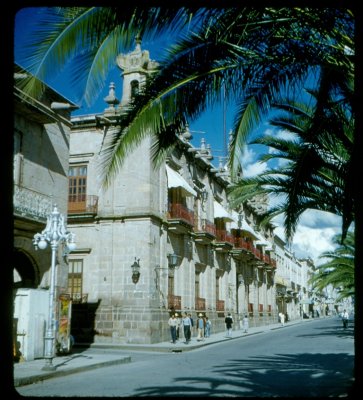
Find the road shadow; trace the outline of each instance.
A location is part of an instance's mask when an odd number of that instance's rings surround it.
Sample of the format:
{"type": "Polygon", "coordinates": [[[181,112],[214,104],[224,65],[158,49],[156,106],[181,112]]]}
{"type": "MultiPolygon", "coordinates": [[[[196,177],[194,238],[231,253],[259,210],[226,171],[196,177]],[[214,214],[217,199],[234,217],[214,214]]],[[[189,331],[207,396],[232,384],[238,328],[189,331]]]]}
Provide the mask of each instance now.
{"type": "Polygon", "coordinates": [[[306,334],[296,335],[296,337],[308,337],[329,336],[335,336],[339,338],[348,338],[350,339],[355,337],[355,326],[354,321],[350,321],[348,327],[344,328],[340,320],[335,322],[333,320],[330,325],[321,327],[313,327],[312,332],[306,334]]]}
{"type": "Polygon", "coordinates": [[[289,355],[276,353],[273,357],[258,356],[254,357],[227,360],[223,360],[223,364],[215,366],[210,377],[202,376],[195,370],[195,377],[181,377],[176,379],[172,385],[166,386],[156,386],[144,387],[137,390],[133,397],[145,396],[156,397],[173,397],[183,395],[183,397],[290,397],[298,398],[317,397],[347,397],[353,393],[353,379],[354,356],[346,353],[335,354],[305,353],[289,355]]]}

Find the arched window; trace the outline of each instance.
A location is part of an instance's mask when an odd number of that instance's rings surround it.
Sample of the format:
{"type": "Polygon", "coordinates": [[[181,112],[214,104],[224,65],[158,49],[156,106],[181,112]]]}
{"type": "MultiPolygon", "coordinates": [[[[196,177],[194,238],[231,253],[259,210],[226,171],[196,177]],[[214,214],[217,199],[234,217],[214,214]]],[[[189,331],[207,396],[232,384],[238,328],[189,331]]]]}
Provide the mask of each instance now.
{"type": "Polygon", "coordinates": [[[132,98],[136,96],[139,92],[139,82],[137,80],[133,80],[131,83],[131,96],[132,98]]]}

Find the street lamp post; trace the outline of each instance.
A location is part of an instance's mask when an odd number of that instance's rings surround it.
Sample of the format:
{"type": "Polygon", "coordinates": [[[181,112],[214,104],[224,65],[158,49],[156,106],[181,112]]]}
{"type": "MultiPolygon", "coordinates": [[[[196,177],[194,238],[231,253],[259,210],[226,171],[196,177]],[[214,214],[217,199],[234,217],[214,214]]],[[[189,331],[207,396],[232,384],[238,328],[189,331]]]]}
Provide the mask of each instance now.
{"type": "Polygon", "coordinates": [[[75,242],[75,235],[67,231],[63,215],[58,212],[57,205],[54,205],[53,210],[47,218],[46,228],[41,233],[37,233],[34,235],[33,242],[35,249],[45,249],[49,243],[50,244],[52,253],[51,258],[51,272],[49,298],[49,309],[45,339],[45,353],[44,351],[45,364],[42,370],[48,371],[55,370],[55,366],[53,366],[52,361],[54,357],[55,349],[55,330],[56,326],[55,321],[55,298],[56,276],[55,270],[56,266],[56,254],[59,244],[67,245],[68,251],[73,251],[76,247],[75,242]]]}

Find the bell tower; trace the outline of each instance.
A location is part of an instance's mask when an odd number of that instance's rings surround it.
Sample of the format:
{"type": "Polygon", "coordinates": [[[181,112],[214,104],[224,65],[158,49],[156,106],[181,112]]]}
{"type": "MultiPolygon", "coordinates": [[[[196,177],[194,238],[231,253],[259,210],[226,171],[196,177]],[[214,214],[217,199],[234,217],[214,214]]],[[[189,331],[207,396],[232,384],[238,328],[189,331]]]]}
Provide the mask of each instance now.
{"type": "Polygon", "coordinates": [[[154,72],[155,72],[159,64],[155,61],[151,60],[149,55],[149,51],[141,49],[141,41],[140,37],[136,37],[136,46],[134,50],[127,54],[119,54],[116,59],[117,66],[122,70],[123,84],[122,98],[120,106],[121,108],[125,107],[138,92],[145,83],[148,77],[154,72]]]}

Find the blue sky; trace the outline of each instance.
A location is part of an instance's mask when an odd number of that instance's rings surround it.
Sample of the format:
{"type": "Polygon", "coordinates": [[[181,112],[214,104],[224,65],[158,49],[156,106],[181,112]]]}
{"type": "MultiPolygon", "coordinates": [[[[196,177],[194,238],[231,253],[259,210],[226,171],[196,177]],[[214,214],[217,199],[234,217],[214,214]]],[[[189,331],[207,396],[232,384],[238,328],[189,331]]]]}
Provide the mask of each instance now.
{"type": "MultiPolygon", "coordinates": [[[[223,106],[220,105],[207,112],[196,121],[190,124],[190,129],[193,136],[193,144],[199,147],[201,138],[204,137],[211,146],[215,157],[214,163],[218,163],[218,156],[225,155],[223,151],[225,147],[224,140],[224,136],[228,137],[228,133],[232,125],[232,113],[227,111],[225,115],[225,128],[224,125],[223,106]],[[226,135],[223,134],[225,129],[226,135]]],[[[61,76],[47,82],[52,87],[70,100],[81,106],[79,110],[73,111],[72,115],[80,115],[103,112],[107,105],[103,99],[107,96],[110,82],[114,82],[116,86],[116,94],[120,100],[122,96],[122,85],[121,70],[116,66],[109,73],[103,89],[95,103],[90,107],[79,103],[71,86],[66,84],[66,80],[67,70],[61,76]]],[[[21,66],[26,67],[19,53],[19,49],[18,44],[22,44],[22,38],[27,37],[33,29],[37,19],[37,14],[40,8],[25,8],[18,12],[15,22],[15,30],[14,34],[15,42],[15,59],[21,66]]],[[[153,42],[151,41],[142,41],[141,48],[150,52],[150,58],[156,61],[161,60],[165,50],[170,43],[170,38],[165,37],[153,42]]]]}
{"type": "MultiPolygon", "coordinates": [[[[334,250],[330,240],[340,229],[341,219],[333,215],[314,211],[308,211],[303,214],[293,241],[292,249],[298,257],[311,257],[317,263],[319,263],[317,256],[324,251],[334,250]]],[[[224,137],[227,137],[233,123],[234,106],[227,105],[225,115],[223,111],[223,105],[219,105],[205,113],[196,121],[190,124],[190,129],[193,136],[192,143],[199,148],[201,139],[205,138],[207,144],[210,144],[214,158],[213,163],[218,166],[218,156],[225,155],[223,151],[225,147],[224,137]]],[[[15,61],[22,66],[26,67],[18,52],[18,46],[24,38],[30,35],[36,22],[36,9],[25,9],[19,13],[15,23],[14,42],[15,61]]],[[[115,67],[109,74],[105,82],[105,86],[94,104],[89,108],[82,103],[79,110],[75,111],[72,115],[79,115],[102,112],[107,106],[103,99],[108,93],[110,81],[116,84],[116,94],[120,100],[122,96],[122,82],[119,69],[115,67]]],[[[255,175],[267,168],[267,164],[262,164],[257,161],[261,147],[248,146],[244,155],[242,163],[245,176],[255,175]]],[[[62,75],[47,83],[65,97],[79,105],[71,86],[67,84],[67,76],[66,71],[62,75]]],[[[161,59],[164,51],[170,42],[169,38],[163,38],[155,42],[142,41],[141,48],[150,51],[150,58],[156,61],[161,59]]],[[[283,240],[284,236],[281,217],[275,224],[279,226],[275,231],[283,240]]],[[[271,127],[266,122],[257,130],[261,134],[270,132],[271,127]]],[[[284,131],[278,134],[285,135],[284,131]]]]}

